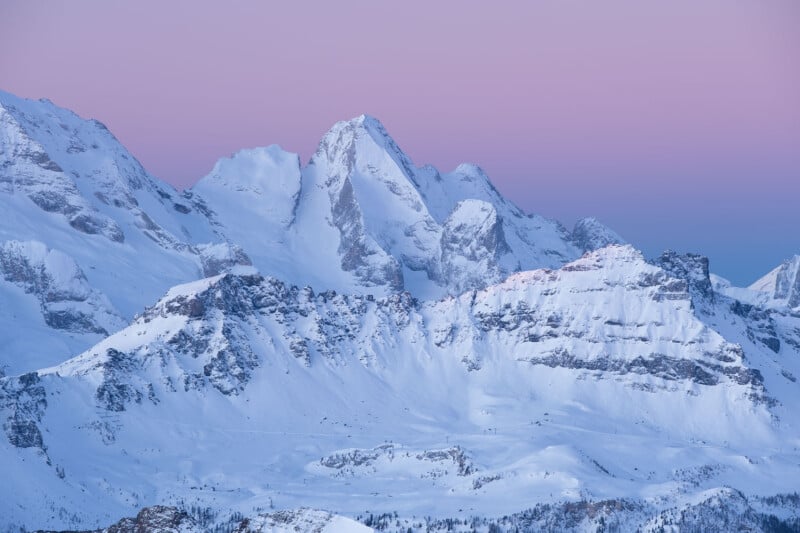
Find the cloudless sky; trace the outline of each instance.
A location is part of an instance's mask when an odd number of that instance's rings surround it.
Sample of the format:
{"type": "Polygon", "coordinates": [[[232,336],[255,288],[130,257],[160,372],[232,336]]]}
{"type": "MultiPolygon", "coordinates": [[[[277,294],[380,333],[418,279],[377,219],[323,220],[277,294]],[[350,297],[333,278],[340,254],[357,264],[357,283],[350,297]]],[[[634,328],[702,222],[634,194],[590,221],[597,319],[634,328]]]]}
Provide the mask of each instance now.
{"type": "Polygon", "coordinates": [[[157,176],[180,187],[190,185],[210,170],[216,160],[241,148],[275,143],[308,159],[322,135],[335,121],[366,113],[376,116],[415,162],[450,170],[463,160],[480,164],[504,194],[527,211],[554,217],[569,226],[580,216],[596,216],[651,256],[666,248],[708,254],[713,271],[747,285],[789,256],[800,253],[800,2],[793,0],[575,0],[301,1],[78,1],[0,0],[0,88],[28,98],[46,97],[81,114],[101,120],[157,176]]]}

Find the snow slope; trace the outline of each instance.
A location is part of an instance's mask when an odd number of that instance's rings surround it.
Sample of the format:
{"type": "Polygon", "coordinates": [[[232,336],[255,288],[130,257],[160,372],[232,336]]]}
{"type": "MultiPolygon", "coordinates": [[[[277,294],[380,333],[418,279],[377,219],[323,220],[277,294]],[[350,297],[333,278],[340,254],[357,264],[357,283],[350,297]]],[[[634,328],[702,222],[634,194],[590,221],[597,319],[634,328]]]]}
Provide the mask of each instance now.
{"type": "Polygon", "coordinates": [[[85,120],[46,101],[31,102],[0,92],[0,271],[0,468],[0,531],[109,527],[108,531],[161,527],[184,531],[349,530],[368,527],[390,531],[553,530],[768,530],[800,528],[800,396],[800,317],[796,303],[798,260],[790,260],[747,290],[710,274],[707,257],[667,252],[649,261],[596,219],[581,219],[570,233],[556,222],[524,213],[501,196],[478,167],[464,164],[448,174],[413,164],[374,117],[362,116],[338,123],[326,134],[308,165],[277,146],[243,150],[221,161],[195,187],[180,194],[148,174],[100,123],[85,120]]]}
{"type": "Polygon", "coordinates": [[[514,271],[542,267],[556,267],[580,255],[568,232],[557,223],[534,215],[526,215],[496,192],[484,173],[473,165],[460,165],[454,172],[442,175],[431,167],[416,168],[407,155],[403,153],[378,120],[365,115],[338,123],[324,136],[306,168],[302,168],[296,155],[285,152],[276,146],[243,151],[219,162],[211,172],[189,191],[188,196],[209,209],[222,234],[242,246],[258,268],[295,284],[378,295],[404,290],[425,299],[496,283],[514,271]],[[465,251],[462,246],[465,239],[471,243],[465,251]]]}
{"type": "Polygon", "coordinates": [[[771,305],[793,309],[800,308],[800,255],[795,255],[754,283],[748,289],[763,294],[771,305]]]}
{"type": "Polygon", "coordinates": [[[796,393],[765,385],[767,347],[751,343],[745,352],[697,317],[690,284],[645,261],[633,248],[612,246],[589,254],[559,269],[524,272],[483,290],[425,303],[403,293],[384,298],[300,289],[263,276],[248,267],[174,288],[130,325],[78,357],[50,369],[0,381],[6,441],[0,445],[0,461],[20,482],[5,487],[0,514],[28,528],[97,527],[156,503],[235,511],[249,515],[261,509],[309,506],[354,516],[364,511],[448,517],[467,509],[476,516],[497,516],[527,509],[534,502],[627,498],[664,508],[707,490],[730,485],[757,497],[795,490],[798,471],[796,393]]]}
{"type": "Polygon", "coordinates": [[[90,286],[84,273],[71,257],[57,251],[49,249],[42,243],[35,241],[7,241],[0,244],[0,290],[4,293],[0,335],[5,341],[0,371],[7,373],[19,373],[51,363],[53,356],[68,357],[84,346],[93,344],[125,325],[125,321],[113,307],[107,297],[90,286]],[[62,335],[52,335],[54,329],[62,335]]]}
{"type": "MultiPolygon", "coordinates": [[[[172,285],[188,281],[203,275],[201,260],[192,245],[219,240],[205,215],[197,212],[170,186],[153,178],[100,122],[84,119],[45,100],[31,101],[0,91],[0,211],[4,215],[0,225],[0,244],[21,241],[37,242],[66,258],[67,276],[77,267],[88,286],[108,298],[112,310],[128,320],[172,285]]],[[[29,357],[20,349],[13,348],[0,354],[0,367],[32,370],[49,358],[49,365],[91,345],[65,335],[61,329],[48,330],[36,327],[42,343],[34,348],[37,353],[29,357]]],[[[15,345],[25,341],[14,336],[13,329],[4,329],[0,342],[15,345]]],[[[91,318],[114,329],[122,324],[112,325],[101,317],[91,318]]]]}

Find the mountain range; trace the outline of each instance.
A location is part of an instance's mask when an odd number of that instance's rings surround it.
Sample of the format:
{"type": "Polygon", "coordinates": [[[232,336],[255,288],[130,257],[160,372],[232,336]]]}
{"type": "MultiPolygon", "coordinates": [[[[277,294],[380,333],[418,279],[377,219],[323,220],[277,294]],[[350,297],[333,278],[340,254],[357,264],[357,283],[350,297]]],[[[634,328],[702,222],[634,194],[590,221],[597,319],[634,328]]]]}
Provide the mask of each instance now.
{"type": "Polygon", "coordinates": [[[414,165],[377,119],[365,115],[333,125],[307,164],[278,146],[242,150],[220,161],[195,186],[180,192],[149,174],[105,127],[44,100],[30,101],[0,91],[0,311],[0,460],[6,481],[0,489],[0,530],[217,531],[320,530],[456,531],[535,530],[800,530],[800,257],[792,258],[746,289],[713,274],[705,256],[668,251],[650,259],[594,218],[581,219],[570,232],[556,221],[522,211],[499,193],[479,167],[465,163],[448,173],[414,165]]]}

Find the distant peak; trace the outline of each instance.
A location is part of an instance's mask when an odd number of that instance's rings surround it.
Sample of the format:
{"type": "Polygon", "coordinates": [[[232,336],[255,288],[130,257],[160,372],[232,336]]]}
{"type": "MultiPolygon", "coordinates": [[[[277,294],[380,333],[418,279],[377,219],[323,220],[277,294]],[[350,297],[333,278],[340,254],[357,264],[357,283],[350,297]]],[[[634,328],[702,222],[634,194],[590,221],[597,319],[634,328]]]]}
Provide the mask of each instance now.
{"type": "Polygon", "coordinates": [[[488,179],[486,172],[479,165],[472,163],[462,163],[457,166],[453,172],[459,174],[473,178],[479,178],[488,179]]]}
{"type": "Polygon", "coordinates": [[[371,135],[378,143],[383,144],[385,139],[392,139],[379,119],[367,114],[363,114],[348,120],[337,121],[324,136],[323,141],[328,138],[333,137],[340,138],[348,133],[352,135],[361,132],[371,135]]]}
{"type": "Polygon", "coordinates": [[[379,119],[371,115],[367,114],[362,114],[350,120],[349,122],[366,127],[373,127],[383,129],[383,126],[379,119]]]}
{"type": "Polygon", "coordinates": [[[403,152],[378,119],[366,114],[362,114],[352,119],[338,122],[324,135],[315,154],[312,158],[311,163],[326,161],[349,171],[354,168],[356,158],[362,155],[373,158],[381,153],[388,154],[409,178],[416,183],[415,177],[416,171],[409,157],[403,152]]]}
{"type": "Polygon", "coordinates": [[[210,173],[198,182],[200,189],[211,183],[216,183],[230,188],[234,190],[248,190],[273,195],[277,194],[281,191],[293,191],[299,187],[300,179],[300,162],[297,154],[283,150],[279,145],[274,144],[269,146],[244,149],[238,151],[229,156],[219,159],[210,173]]]}
{"type": "Polygon", "coordinates": [[[618,234],[603,224],[597,219],[593,217],[588,217],[580,220],[576,223],[572,233],[571,241],[584,251],[590,251],[605,247],[614,244],[626,244],[626,241],[618,234]]]}
{"type": "Polygon", "coordinates": [[[261,160],[280,161],[288,157],[290,158],[296,155],[282,149],[281,145],[275,144],[263,147],[257,147],[240,149],[229,156],[221,158],[220,161],[231,160],[253,160],[251,159],[261,160]]]}

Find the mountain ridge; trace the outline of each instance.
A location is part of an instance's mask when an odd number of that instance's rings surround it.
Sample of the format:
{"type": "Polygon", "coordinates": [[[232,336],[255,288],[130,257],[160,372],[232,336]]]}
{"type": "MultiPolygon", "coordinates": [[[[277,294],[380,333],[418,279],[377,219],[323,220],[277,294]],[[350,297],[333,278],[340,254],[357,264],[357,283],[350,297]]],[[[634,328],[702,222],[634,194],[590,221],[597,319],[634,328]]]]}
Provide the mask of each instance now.
{"type": "Polygon", "coordinates": [[[749,289],[732,287],[710,272],[708,257],[669,251],[650,259],[593,218],[581,219],[570,232],[555,221],[525,213],[499,194],[480,167],[464,163],[449,173],[414,165],[377,119],[365,115],[334,124],[307,165],[278,146],[242,150],[220,161],[195,186],[180,193],[148,174],[106,129],[46,102],[30,102],[0,92],[0,207],[10,214],[0,224],[0,342],[0,462],[9,482],[0,489],[0,530],[126,528],[149,523],[192,530],[357,527],[355,521],[380,530],[512,530],[516,527],[598,531],[608,526],[656,531],[672,526],[713,530],[733,524],[764,531],[800,524],[800,501],[794,493],[798,472],[800,315],[792,304],[792,260],[777,268],[768,281],[749,289]]]}

